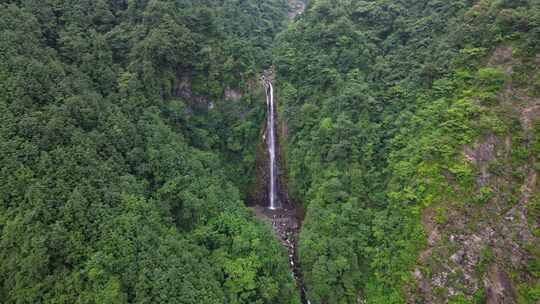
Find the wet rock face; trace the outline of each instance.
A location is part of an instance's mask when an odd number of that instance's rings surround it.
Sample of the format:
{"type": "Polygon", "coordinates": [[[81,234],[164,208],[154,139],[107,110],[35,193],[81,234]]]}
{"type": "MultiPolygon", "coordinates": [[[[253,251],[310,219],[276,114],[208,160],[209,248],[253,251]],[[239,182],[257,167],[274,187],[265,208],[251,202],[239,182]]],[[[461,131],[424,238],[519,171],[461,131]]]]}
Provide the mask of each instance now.
{"type": "MultiPolygon", "coordinates": [[[[270,157],[267,146],[268,135],[267,122],[261,122],[259,138],[260,138],[256,151],[256,178],[252,188],[248,196],[248,205],[253,206],[258,206],[267,207],[269,204],[269,189],[270,173],[269,161],[270,157]]],[[[287,176],[287,166],[282,145],[282,141],[286,139],[284,131],[284,123],[276,112],[275,117],[277,128],[275,135],[276,141],[276,147],[277,175],[277,188],[279,201],[285,209],[292,209],[296,207],[289,197],[288,193],[287,176]]],[[[264,76],[267,79],[272,79],[272,73],[269,69],[264,76]]],[[[279,104],[279,92],[274,92],[277,107],[279,104]]],[[[267,102],[262,97],[260,102],[267,102]]]]}

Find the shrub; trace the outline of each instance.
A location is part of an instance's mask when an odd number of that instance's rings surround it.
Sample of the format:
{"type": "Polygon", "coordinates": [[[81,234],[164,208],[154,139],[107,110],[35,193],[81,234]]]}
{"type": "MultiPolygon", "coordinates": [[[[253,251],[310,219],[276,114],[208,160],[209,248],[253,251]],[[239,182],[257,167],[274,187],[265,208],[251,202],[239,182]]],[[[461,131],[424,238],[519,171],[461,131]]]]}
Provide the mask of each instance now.
{"type": "Polygon", "coordinates": [[[477,73],[475,78],[477,83],[485,89],[492,92],[497,92],[501,89],[503,84],[504,84],[505,78],[504,72],[500,69],[494,68],[481,68],[477,73]]]}
{"type": "Polygon", "coordinates": [[[479,193],[476,197],[476,203],[483,204],[487,203],[493,196],[493,190],[489,187],[488,187],[485,186],[480,189],[479,193]]]}

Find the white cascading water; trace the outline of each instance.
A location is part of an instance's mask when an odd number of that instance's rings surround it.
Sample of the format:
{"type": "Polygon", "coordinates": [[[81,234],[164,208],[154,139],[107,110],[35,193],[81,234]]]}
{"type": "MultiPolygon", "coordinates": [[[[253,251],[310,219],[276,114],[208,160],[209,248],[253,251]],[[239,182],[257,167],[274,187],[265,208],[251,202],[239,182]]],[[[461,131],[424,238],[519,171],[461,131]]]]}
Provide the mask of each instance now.
{"type": "Polygon", "coordinates": [[[268,136],[267,140],[268,150],[270,161],[269,167],[270,169],[269,196],[269,208],[273,210],[280,208],[279,198],[277,189],[278,181],[277,171],[276,154],[275,124],[275,107],[273,95],[273,87],[271,81],[266,81],[266,96],[268,109],[267,128],[267,132],[268,136]]]}
{"type": "MultiPolygon", "coordinates": [[[[271,210],[281,209],[283,208],[279,199],[279,179],[277,155],[278,151],[276,149],[277,144],[276,135],[276,106],[273,94],[273,87],[270,79],[266,79],[264,75],[262,78],[265,86],[267,106],[267,115],[266,134],[264,138],[266,140],[269,157],[269,179],[268,190],[269,204],[268,208],[271,210]]],[[[294,279],[296,280],[300,293],[301,304],[311,304],[307,298],[306,292],[300,267],[297,262],[297,258],[296,243],[298,230],[298,219],[292,215],[285,212],[278,217],[274,216],[272,220],[272,224],[283,244],[287,247],[289,254],[289,261],[294,279]],[[296,236],[289,234],[293,232],[296,236]],[[295,224],[293,229],[292,223],[295,224]],[[283,225],[286,227],[284,230],[283,225]]]]}

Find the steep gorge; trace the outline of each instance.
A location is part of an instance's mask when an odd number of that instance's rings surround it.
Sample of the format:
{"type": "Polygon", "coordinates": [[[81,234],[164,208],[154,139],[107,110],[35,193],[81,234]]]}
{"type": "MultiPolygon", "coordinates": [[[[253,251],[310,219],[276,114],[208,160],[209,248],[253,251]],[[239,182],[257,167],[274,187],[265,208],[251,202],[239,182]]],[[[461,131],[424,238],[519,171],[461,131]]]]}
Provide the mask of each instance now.
{"type": "Polygon", "coordinates": [[[276,133],[279,125],[280,125],[276,111],[277,107],[277,102],[274,97],[274,92],[271,73],[266,72],[262,78],[263,84],[266,90],[267,114],[267,122],[265,126],[262,140],[267,148],[266,151],[266,162],[267,174],[261,175],[266,177],[266,191],[258,189],[259,192],[267,193],[267,200],[263,200],[261,205],[256,210],[256,214],[271,224],[274,231],[281,244],[287,248],[289,260],[289,264],[299,292],[301,302],[305,304],[310,303],[306,296],[306,288],[304,282],[300,263],[298,257],[298,242],[302,221],[301,208],[288,200],[287,188],[284,182],[286,176],[284,163],[282,150],[279,143],[279,138],[276,133]]]}
{"type": "Polygon", "coordinates": [[[306,4],[298,0],[244,0],[32,1],[8,0],[0,3],[0,298],[3,303],[182,303],[289,304],[378,303],[511,303],[536,304],[540,299],[540,198],[538,182],[540,142],[540,3],[536,0],[403,0],[313,0],[306,4]]]}

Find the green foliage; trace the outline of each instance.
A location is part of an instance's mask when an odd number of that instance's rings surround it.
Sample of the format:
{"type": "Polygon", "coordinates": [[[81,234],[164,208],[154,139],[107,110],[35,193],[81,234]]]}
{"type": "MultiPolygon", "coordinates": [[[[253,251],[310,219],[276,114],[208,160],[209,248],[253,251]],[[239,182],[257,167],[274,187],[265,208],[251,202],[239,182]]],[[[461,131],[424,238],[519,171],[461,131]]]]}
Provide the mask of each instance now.
{"type": "Polygon", "coordinates": [[[476,304],[480,304],[485,303],[486,299],[486,294],[484,289],[482,288],[481,288],[476,292],[475,293],[473,297],[473,303],[476,304]]]}
{"type": "Polygon", "coordinates": [[[475,270],[479,276],[485,274],[490,264],[494,263],[494,257],[492,247],[491,249],[488,245],[482,249],[482,250],[480,254],[480,259],[477,265],[475,270]]]}
{"type": "MultiPolygon", "coordinates": [[[[286,144],[290,196],[305,203],[306,215],[299,245],[299,255],[310,303],[404,303],[404,285],[412,285],[412,270],[427,242],[422,220],[425,208],[434,208],[436,224],[449,224],[448,210],[485,207],[496,193],[492,187],[477,187],[475,162],[463,157],[463,149],[485,135],[512,135],[512,169],[537,160],[540,150],[537,125],[531,138],[519,135],[520,121],[509,122],[500,96],[509,88],[508,70],[495,67],[502,58],[489,58],[498,44],[513,47],[513,56],[528,57],[512,77],[513,85],[538,90],[534,61],[540,45],[540,11],[537,1],[443,0],[399,1],[316,0],[274,41],[274,36],[283,29],[288,4],[283,0],[219,1],[215,0],[51,1],[4,1],[0,6],[0,298],[7,303],[299,303],[284,249],[275,241],[269,228],[254,221],[241,202],[253,181],[255,149],[264,115],[263,92],[255,92],[253,82],[262,69],[274,64],[280,115],[290,135],[286,144]],[[232,92],[240,100],[223,100],[232,92]]],[[[533,304],[540,298],[537,284],[519,284],[519,301],[533,304]]],[[[536,224],[540,208],[535,195],[526,206],[531,226],[536,224]]],[[[448,300],[452,303],[483,302],[483,291],[473,295],[461,295],[448,300]]],[[[527,274],[539,277],[538,254],[532,249],[527,274]]],[[[492,251],[483,253],[477,272],[482,273],[493,258],[492,251]]],[[[448,288],[435,288],[434,293],[448,299],[448,288]]],[[[515,181],[522,183],[526,175],[516,168],[515,181]]],[[[502,174],[505,165],[494,163],[491,168],[502,174]]]]}
{"type": "Polygon", "coordinates": [[[537,303],[538,300],[540,300],[540,287],[538,284],[534,286],[530,286],[523,284],[522,284],[518,286],[518,301],[519,303],[528,304],[533,304],[537,303]]]}
{"type": "Polygon", "coordinates": [[[534,89],[537,91],[535,92],[537,95],[540,94],[540,72],[534,79],[534,89]]]}
{"type": "Polygon", "coordinates": [[[447,214],[448,210],[446,208],[442,207],[439,207],[435,208],[435,218],[434,216],[435,221],[439,224],[445,224],[448,220],[447,214]]]}
{"type": "MultiPolygon", "coordinates": [[[[279,0],[267,1],[110,1],[94,1],[8,1],[0,4],[0,212],[0,299],[4,303],[298,303],[297,292],[289,272],[286,253],[266,227],[256,222],[244,207],[238,187],[244,184],[230,181],[235,176],[227,171],[227,142],[237,140],[230,151],[249,154],[249,146],[258,135],[258,123],[264,114],[262,107],[250,107],[250,96],[237,103],[243,107],[225,112],[224,88],[246,89],[246,81],[262,68],[261,61],[286,15],[285,3],[279,0]],[[211,99],[217,111],[209,111],[207,104],[211,99]]],[[[242,173],[254,160],[246,160],[238,171],[242,173]]]]}
{"type": "MultiPolygon", "coordinates": [[[[537,194],[535,196],[531,198],[526,206],[527,209],[528,221],[532,230],[535,228],[539,218],[540,218],[540,198],[537,194]]],[[[536,232],[539,233],[539,231],[536,232]]]]}
{"type": "MultiPolygon", "coordinates": [[[[284,32],[278,36],[274,60],[278,78],[278,92],[284,91],[280,105],[290,131],[287,153],[291,194],[307,208],[300,244],[300,257],[311,303],[349,303],[360,297],[368,303],[403,303],[403,287],[412,281],[411,274],[419,252],[427,244],[422,223],[422,213],[425,207],[435,208],[437,224],[447,224],[446,210],[452,209],[477,208],[470,205],[474,202],[486,204],[495,193],[491,188],[484,187],[477,193],[477,169],[473,161],[462,156],[464,146],[470,146],[482,136],[495,134],[501,136],[513,131],[500,107],[501,95],[507,81],[507,71],[499,66],[510,63],[508,58],[490,58],[497,44],[507,44],[525,54],[536,54],[534,42],[538,37],[538,3],[532,0],[515,3],[488,0],[478,2],[425,0],[407,4],[394,1],[317,0],[310,3],[306,12],[284,32]],[[354,216],[342,211],[349,203],[354,207],[354,216]],[[359,234],[347,227],[356,227],[365,233],[359,234]]],[[[529,151],[512,151],[516,160],[523,163],[532,155],[529,151]]],[[[472,295],[465,295],[460,301],[468,301],[472,295]]]]}
{"type": "Polygon", "coordinates": [[[451,297],[448,303],[451,304],[472,304],[473,302],[468,300],[464,295],[459,295],[451,297]]]}
{"type": "Polygon", "coordinates": [[[294,284],[291,280],[284,286],[281,278],[290,276],[288,265],[282,261],[282,246],[275,242],[269,244],[267,240],[273,237],[272,231],[262,225],[255,226],[245,218],[233,213],[226,212],[220,215],[207,226],[203,227],[194,232],[199,243],[209,246],[213,251],[210,259],[215,267],[223,272],[225,280],[223,284],[230,303],[269,303],[273,302],[284,303],[298,303],[294,284]],[[266,259],[260,259],[262,255],[266,259]]]}
{"type": "Polygon", "coordinates": [[[476,198],[476,202],[480,204],[484,204],[488,202],[493,196],[493,190],[489,187],[481,187],[479,193],[476,198]]]}
{"type": "Polygon", "coordinates": [[[504,72],[499,69],[493,68],[483,68],[477,71],[475,76],[475,80],[479,85],[483,87],[489,92],[496,92],[501,89],[505,79],[504,72]]]}

